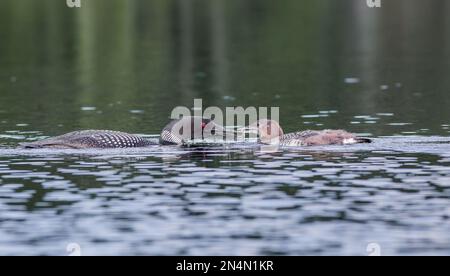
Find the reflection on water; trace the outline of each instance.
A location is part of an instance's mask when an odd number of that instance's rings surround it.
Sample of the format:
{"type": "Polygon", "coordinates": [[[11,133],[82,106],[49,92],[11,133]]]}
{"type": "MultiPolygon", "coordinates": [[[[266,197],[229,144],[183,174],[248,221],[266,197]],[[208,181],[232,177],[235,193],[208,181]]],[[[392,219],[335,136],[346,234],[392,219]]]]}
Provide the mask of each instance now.
{"type": "Polygon", "coordinates": [[[81,9],[69,9],[60,0],[1,0],[0,9],[0,254],[65,254],[68,243],[78,243],[86,254],[366,254],[367,243],[380,244],[382,254],[450,254],[449,221],[450,146],[449,75],[450,2],[443,0],[409,0],[383,1],[382,9],[368,9],[362,0],[310,0],[300,1],[240,0],[106,0],[84,1],[81,9]],[[112,129],[152,136],[161,130],[175,105],[192,106],[193,98],[202,98],[204,106],[280,106],[281,124],[285,130],[340,128],[376,138],[372,145],[262,151],[257,146],[202,149],[181,149],[174,147],[150,147],[146,149],[95,151],[26,151],[14,149],[19,142],[30,141],[79,129],[112,129]]]}

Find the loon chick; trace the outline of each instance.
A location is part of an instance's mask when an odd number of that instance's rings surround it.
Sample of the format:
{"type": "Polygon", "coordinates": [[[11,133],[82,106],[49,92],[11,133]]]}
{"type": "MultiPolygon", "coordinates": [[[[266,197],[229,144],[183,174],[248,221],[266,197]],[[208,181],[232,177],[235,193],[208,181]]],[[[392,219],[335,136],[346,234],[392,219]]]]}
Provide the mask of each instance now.
{"type": "Polygon", "coordinates": [[[31,149],[32,148],[45,148],[68,149],[106,148],[120,148],[143,147],[155,144],[139,136],[118,131],[102,130],[86,130],[82,131],[77,131],[68,133],[60,136],[49,138],[39,141],[21,144],[22,147],[31,149]]]}
{"type": "Polygon", "coordinates": [[[285,134],[284,133],[281,127],[276,121],[272,120],[262,119],[251,125],[250,125],[249,129],[253,131],[257,131],[259,137],[259,141],[264,144],[277,144],[281,146],[307,146],[330,145],[342,145],[362,143],[372,143],[370,139],[358,137],[344,130],[327,130],[317,131],[309,130],[285,134]]]}
{"type": "Polygon", "coordinates": [[[223,140],[223,135],[225,135],[225,129],[211,120],[196,116],[185,116],[180,119],[173,120],[162,129],[159,140],[161,145],[182,145],[189,141],[197,139],[219,138],[223,140]]]}

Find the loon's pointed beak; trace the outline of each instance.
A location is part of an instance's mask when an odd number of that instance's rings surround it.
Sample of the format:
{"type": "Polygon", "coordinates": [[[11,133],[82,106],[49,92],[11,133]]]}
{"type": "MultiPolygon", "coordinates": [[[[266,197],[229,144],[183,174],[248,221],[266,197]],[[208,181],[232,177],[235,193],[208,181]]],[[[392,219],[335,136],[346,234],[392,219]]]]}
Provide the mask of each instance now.
{"type": "Polygon", "coordinates": [[[208,123],[203,129],[203,134],[202,138],[206,140],[220,140],[224,142],[243,142],[253,138],[257,138],[259,131],[257,127],[252,126],[246,127],[224,126],[219,125],[214,123],[208,123]]]}
{"type": "Polygon", "coordinates": [[[238,140],[242,142],[251,141],[254,139],[257,139],[259,134],[259,131],[257,127],[249,126],[247,127],[241,127],[236,129],[235,131],[237,134],[237,136],[238,140]]]}
{"type": "Polygon", "coordinates": [[[235,135],[235,131],[217,124],[210,122],[203,129],[203,139],[225,140],[229,139],[235,135]]]}
{"type": "Polygon", "coordinates": [[[238,131],[245,134],[256,134],[257,136],[258,132],[258,128],[254,127],[241,127],[243,128],[239,128],[238,131]]]}
{"type": "Polygon", "coordinates": [[[259,133],[259,129],[257,127],[253,126],[249,126],[247,127],[241,127],[237,129],[237,132],[241,135],[245,137],[251,137],[255,138],[257,137],[259,133]]]}

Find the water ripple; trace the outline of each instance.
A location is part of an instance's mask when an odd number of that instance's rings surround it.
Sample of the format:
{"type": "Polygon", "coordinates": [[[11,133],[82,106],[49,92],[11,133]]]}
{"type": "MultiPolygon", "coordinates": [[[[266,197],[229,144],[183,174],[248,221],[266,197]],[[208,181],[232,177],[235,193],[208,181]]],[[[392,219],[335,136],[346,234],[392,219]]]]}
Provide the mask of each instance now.
{"type": "Polygon", "coordinates": [[[0,253],[17,255],[28,254],[65,254],[65,246],[71,242],[79,242],[85,254],[279,254],[351,254],[364,255],[367,243],[375,241],[382,245],[385,253],[398,254],[416,252],[435,253],[450,252],[449,228],[450,208],[447,203],[450,198],[450,141],[444,137],[399,137],[377,138],[374,144],[351,147],[331,147],[282,149],[274,153],[259,152],[258,148],[228,147],[224,150],[185,150],[172,147],[124,150],[49,151],[44,150],[28,151],[2,148],[0,162],[0,253]]]}

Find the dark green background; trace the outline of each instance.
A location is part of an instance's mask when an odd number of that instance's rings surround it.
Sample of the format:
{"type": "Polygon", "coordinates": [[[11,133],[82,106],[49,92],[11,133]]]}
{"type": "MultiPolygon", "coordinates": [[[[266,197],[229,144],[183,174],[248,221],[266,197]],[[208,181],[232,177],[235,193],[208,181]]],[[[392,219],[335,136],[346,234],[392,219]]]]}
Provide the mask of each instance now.
{"type": "MultiPolygon", "coordinates": [[[[405,133],[448,134],[440,125],[449,123],[449,82],[450,2],[443,0],[389,0],[379,9],[369,9],[363,0],[312,0],[306,1],[238,0],[82,0],[82,9],[69,9],[63,0],[1,0],[0,5],[0,131],[37,131],[45,135],[53,135],[77,129],[114,129],[137,133],[156,134],[167,121],[171,111],[177,105],[192,106],[194,98],[202,98],[205,106],[280,106],[282,126],[289,131],[307,128],[344,128],[361,133],[370,133],[377,136],[405,133]],[[326,110],[338,110],[337,114],[326,117],[307,119],[300,116],[314,114],[326,110]],[[375,123],[363,119],[353,118],[360,115],[375,116],[375,123]],[[345,83],[345,78],[360,78],[360,84],[345,83]],[[379,118],[376,113],[393,113],[393,116],[379,118]],[[81,107],[96,107],[96,111],[83,111],[81,107]],[[410,123],[403,126],[393,125],[389,123],[410,123]],[[387,90],[382,90],[381,85],[389,85],[387,90]]],[[[4,143],[17,142],[5,139],[4,143]]]]}

